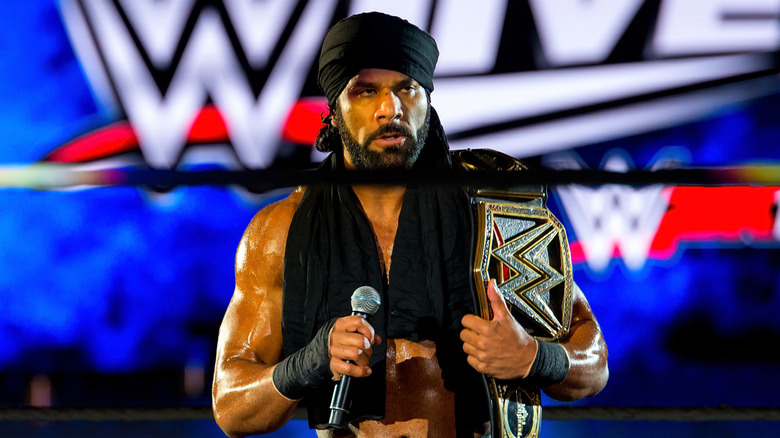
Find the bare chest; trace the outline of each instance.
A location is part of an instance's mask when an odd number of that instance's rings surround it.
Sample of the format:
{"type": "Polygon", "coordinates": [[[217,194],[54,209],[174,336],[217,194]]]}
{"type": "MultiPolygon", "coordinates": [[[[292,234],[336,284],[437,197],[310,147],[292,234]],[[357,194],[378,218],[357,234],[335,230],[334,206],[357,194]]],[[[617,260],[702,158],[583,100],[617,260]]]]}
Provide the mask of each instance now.
{"type": "Polygon", "coordinates": [[[372,226],[378,250],[384,273],[389,277],[389,274],[395,238],[397,231],[397,219],[393,222],[372,222],[372,226]]]}
{"type": "Polygon", "coordinates": [[[346,437],[417,438],[446,438],[455,437],[454,394],[445,388],[437,358],[435,344],[431,341],[414,342],[401,339],[389,339],[387,343],[386,400],[386,411],[384,420],[368,420],[352,426],[349,435],[335,435],[330,431],[318,431],[319,437],[329,437],[342,436],[346,437]]]}

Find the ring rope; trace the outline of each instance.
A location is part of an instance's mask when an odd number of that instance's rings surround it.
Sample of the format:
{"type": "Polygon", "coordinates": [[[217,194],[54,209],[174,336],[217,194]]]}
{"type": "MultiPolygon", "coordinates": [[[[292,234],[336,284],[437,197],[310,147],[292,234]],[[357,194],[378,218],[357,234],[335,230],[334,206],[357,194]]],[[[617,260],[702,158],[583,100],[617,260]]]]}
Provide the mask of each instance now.
{"type": "MultiPolygon", "coordinates": [[[[585,420],[608,421],[670,421],[693,422],[750,421],[780,421],[780,409],[776,407],[734,407],[728,406],[706,407],[671,407],[653,406],[631,407],[601,406],[550,406],[543,409],[543,419],[555,421],[580,421],[585,420]]],[[[5,408],[0,410],[0,421],[174,421],[215,420],[211,406],[188,406],[186,407],[140,408],[43,408],[27,407],[19,409],[5,408]]],[[[304,419],[306,414],[304,410],[298,409],[292,418],[304,419]]]]}
{"type": "Polygon", "coordinates": [[[170,188],[181,186],[214,185],[234,185],[246,187],[256,191],[264,191],[318,182],[380,184],[399,183],[450,184],[500,186],[512,186],[522,184],[573,184],[592,185],[615,184],[642,186],[654,184],[707,186],[714,185],[780,185],[780,165],[639,170],[620,172],[587,169],[573,170],[526,170],[518,172],[487,171],[455,172],[343,171],[323,175],[311,170],[268,169],[256,170],[211,170],[189,171],[139,168],[126,168],[91,170],[72,165],[56,164],[33,164],[20,166],[0,166],[0,188],[26,188],[42,190],[53,190],[84,186],[98,187],[105,186],[144,186],[170,188]]]}

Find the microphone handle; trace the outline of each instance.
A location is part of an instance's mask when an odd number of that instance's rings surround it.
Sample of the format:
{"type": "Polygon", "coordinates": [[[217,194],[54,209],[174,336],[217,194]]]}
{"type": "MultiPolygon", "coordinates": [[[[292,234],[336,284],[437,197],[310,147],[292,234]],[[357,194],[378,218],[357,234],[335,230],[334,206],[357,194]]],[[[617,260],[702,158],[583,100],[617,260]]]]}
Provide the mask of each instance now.
{"type": "MultiPolygon", "coordinates": [[[[328,426],[332,428],[343,428],[345,417],[349,410],[350,401],[348,400],[348,396],[352,378],[351,376],[343,375],[335,387],[330,406],[331,412],[328,426]]],[[[370,315],[353,310],[352,315],[357,315],[367,320],[370,320],[370,315]]],[[[347,360],[347,363],[354,364],[352,360],[347,360]]]]}
{"type": "Polygon", "coordinates": [[[349,410],[347,398],[351,383],[351,376],[344,375],[334,389],[334,391],[330,407],[331,411],[329,422],[329,426],[335,428],[344,428],[345,417],[349,410]]]}

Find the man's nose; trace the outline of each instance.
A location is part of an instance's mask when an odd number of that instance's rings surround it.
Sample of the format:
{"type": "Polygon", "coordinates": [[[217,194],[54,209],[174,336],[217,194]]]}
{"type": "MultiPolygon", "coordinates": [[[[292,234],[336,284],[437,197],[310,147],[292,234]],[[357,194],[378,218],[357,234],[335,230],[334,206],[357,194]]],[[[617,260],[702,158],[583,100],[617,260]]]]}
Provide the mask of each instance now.
{"type": "Polygon", "coordinates": [[[380,94],[376,115],[376,119],[381,122],[387,122],[401,118],[403,114],[402,104],[398,95],[391,91],[387,91],[380,94]]]}

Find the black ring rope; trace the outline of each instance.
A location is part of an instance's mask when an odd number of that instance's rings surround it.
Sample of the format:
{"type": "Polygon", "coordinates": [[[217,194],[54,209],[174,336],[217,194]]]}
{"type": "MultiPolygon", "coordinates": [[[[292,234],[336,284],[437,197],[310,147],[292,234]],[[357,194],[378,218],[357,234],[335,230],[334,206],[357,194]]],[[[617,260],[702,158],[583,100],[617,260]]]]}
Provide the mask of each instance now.
{"type": "Polygon", "coordinates": [[[715,421],[780,421],[780,408],[774,407],[732,407],[728,406],[708,407],[660,407],[656,406],[632,407],[598,406],[567,407],[561,406],[543,407],[543,419],[550,420],[567,420],[571,421],[582,420],[615,421],[680,421],[684,422],[715,421]]]}
{"type": "Polygon", "coordinates": [[[191,406],[189,407],[147,408],[42,408],[28,407],[17,409],[8,408],[0,410],[0,421],[168,421],[191,420],[214,420],[211,406],[191,406]]]}
{"type": "Polygon", "coordinates": [[[0,187],[10,187],[52,190],[80,186],[145,186],[155,188],[172,188],[180,186],[216,185],[224,186],[231,185],[242,186],[259,192],[310,184],[316,182],[380,184],[395,183],[452,184],[499,187],[529,184],[571,184],[592,185],[615,184],[641,186],[654,184],[711,186],[722,185],[780,185],[780,165],[642,170],[623,172],[584,169],[580,170],[527,170],[516,172],[486,171],[456,172],[430,172],[369,171],[333,172],[326,175],[310,170],[271,169],[255,170],[212,170],[190,171],[129,168],[100,170],[83,170],[67,165],[39,164],[27,166],[0,167],[0,187]]]}
{"type": "MultiPolygon", "coordinates": [[[[543,408],[543,419],[557,421],[580,421],[584,420],[607,421],[670,421],[693,422],[748,421],[780,421],[780,407],[732,407],[728,406],[706,407],[667,407],[651,406],[629,407],[603,406],[551,406],[543,408]]],[[[0,421],[175,421],[214,420],[211,406],[189,406],[184,407],[150,408],[39,408],[29,407],[17,409],[0,409],[0,421]]],[[[292,418],[305,419],[305,411],[299,408],[292,418]]]]}

